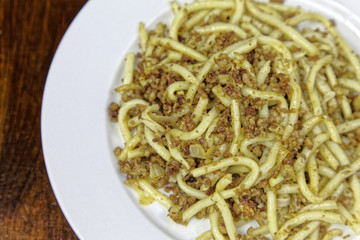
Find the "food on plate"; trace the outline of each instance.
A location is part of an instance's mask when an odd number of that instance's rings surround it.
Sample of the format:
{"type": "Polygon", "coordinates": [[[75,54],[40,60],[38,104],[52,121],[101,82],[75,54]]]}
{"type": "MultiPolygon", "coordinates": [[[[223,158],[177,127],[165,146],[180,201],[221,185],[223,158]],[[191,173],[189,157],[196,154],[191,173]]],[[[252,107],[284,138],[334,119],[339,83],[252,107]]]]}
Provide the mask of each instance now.
{"type": "Polygon", "coordinates": [[[189,3],[181,6],[175,1],[170,3],[174,16],[170,24],[158,23],[154,29],[148,31],[142,22],[139,26],[139,53],[128,53],[122,83],[115,91],[121,94],[121,101],[110,105],[110,118],[118,123],[125,145],[114,150],[121,171],[127,175],[126,184],[133,188],[139,195],[140,204],[146,205],[156,201],[168,209],[168,215],[177,223],[186,225],[192,218],[206,218],[210,220],[211,229],[197,238],[202,239],[329,239],[333,236],[343,236],[341,229],[328,229],[330,224],[337,223],[349,225],[356,234],[360,236],[360,186],[359,182],[360,156],[360,67],[359,58],[336,29],[336,23],[319,14],[284,5],[278,1],[260,2],[249,0],[206,0],[189,3]],[[251,227],[245,233],[238,231],[239,226],[251,221],[256,221],[258,228],[251,227]]]}

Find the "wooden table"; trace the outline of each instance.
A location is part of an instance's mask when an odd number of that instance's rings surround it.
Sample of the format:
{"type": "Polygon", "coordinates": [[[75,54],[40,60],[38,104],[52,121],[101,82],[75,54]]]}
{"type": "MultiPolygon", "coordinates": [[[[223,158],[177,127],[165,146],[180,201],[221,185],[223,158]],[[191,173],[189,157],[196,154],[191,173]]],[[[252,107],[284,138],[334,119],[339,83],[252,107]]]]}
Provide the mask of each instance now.
{"type": "Polygon", "coordinates": [[[42,152],[40,132],[40,119],[42,96],[47,73],[54,53],[65,31],[81,7],[85,4],[86,0],[0,0],[0,239],[78,239],[64,217],[56,201],[47,176],[42,152]]]}

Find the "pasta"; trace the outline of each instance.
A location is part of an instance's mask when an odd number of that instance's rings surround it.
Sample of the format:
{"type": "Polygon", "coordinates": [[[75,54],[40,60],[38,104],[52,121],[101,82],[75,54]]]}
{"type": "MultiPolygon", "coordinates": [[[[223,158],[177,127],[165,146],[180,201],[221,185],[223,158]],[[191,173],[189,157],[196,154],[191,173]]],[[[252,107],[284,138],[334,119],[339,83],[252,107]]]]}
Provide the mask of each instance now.
{"type": "Polygon", "coordinates": [[[115,89],[121,96],[121,101],[110,105],[110,119],[118,123],[125,145],[114,150],[120,169],[127,177],[126,183],[138,193],[141,204],[149,204],[156,201],[168,210],[169,216],[174,222],[185,225],[194,218],[209,218],[211,228],[196,239],[276,239],[329,239],[343,234],[341,229],[328,229],[330,223],[350,225],[356,235],[360,233],[360,59],[338,32],[334,23],[319,14],[273,2],[261,3],[251,0],[202,0],[180,6],[175,0],[170,5],[175,17],[169,26],[159,22],[154,30],[147,30],[143,22],[139,24],[140,54],[129,53],[126,58],[122,85],[115,89]],[[237,227],[254,220],[260,226],[241,233],[237,227]],[[301,23],[317,22],[321,27],[313,29],[311,24],[300,28],[301,23]]]}

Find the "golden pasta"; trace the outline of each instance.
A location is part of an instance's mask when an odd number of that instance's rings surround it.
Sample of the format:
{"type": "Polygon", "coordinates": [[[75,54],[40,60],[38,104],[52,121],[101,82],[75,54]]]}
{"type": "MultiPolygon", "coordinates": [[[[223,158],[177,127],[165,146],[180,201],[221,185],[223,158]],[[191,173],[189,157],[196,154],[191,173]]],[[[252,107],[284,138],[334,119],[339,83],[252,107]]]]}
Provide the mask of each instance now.
{"type": "Polygon", "coordinates": [[[111,104],[110,111],[111,120],[118,123],[125,145],[114,150],[120,169],[127,177],[126,183],[138,193],[141,204],[149,204],[156,201],[168,210],[169,217],[176,223],[185,225],[194,219],[209,218],[211,228],[196,239],[245,239],[329,239],[343,234],[341,229],[327,229],[333,223],[349,225],[356,235],[360,233],[360,60],[336,29],[336,24],[319,14],[273,2],[256,2],[252,0],[203,0],[181,5],[174,1],[170,4],[174,16],[170,25],[158,23],[155,29],[147,29],[143,22],[139,26],[139,53],[129,53],[126,57],[122,84],[114,90],[122,96],[120,102],[111,104]],[[239,226],[252,221],[256,222],[257,228],[250,227],[246,232],[239,232],[239,226]],[[313,29],[311,24],[299,28],[303,22],[316,22],[318,27],[313,29]]]}

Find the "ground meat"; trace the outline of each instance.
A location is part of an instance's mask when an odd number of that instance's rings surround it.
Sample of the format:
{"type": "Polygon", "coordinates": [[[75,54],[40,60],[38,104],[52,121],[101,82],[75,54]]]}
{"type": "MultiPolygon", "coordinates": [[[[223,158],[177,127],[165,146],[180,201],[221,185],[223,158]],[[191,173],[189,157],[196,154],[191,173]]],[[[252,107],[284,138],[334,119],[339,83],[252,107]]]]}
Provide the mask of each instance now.
{"type": "Polygon", "coordinates": [[[120,107],[119,106],[119,105],[113,102],[110,104],[109,117],[110,115],[110,120],[113,122],[117,122],[118,120],[118,112],[120,107]]]}
{"type": "Polygon", "coordinates": [[[178,161],[174,160],[173,160],[169,162],[167,162],[165,171],[167,176],[175,176],[178,172],[181,166],[181,165],[178,161]]]}
{"type": "Polygon", "coordinates": [[[141,90],[127,90],[122,93],[121,98],[123,102],[127,102],[134,99],[138,99],[142,97],[143,93],[141,90]]]}
{"type": "Polygon", "coordinates": [[[271,77],[272,81],[270,84],[272,90],[281,94],[285,94],[290,95],[292,90],[289,84],[290,80],[291,79],[287,76],[281,73],[277,75],[274,75],[271,77]]]}
{"type": "Polygon", "coordinates": [[[239,190],[236,196],[232,200],[228,200],[230,206],[232,210],[235,215],[235,218],[242,219],[251,219],[262,212],[262,211],[266,211],[266,193],[264,188],[266,188],[267,182],[262,181],[258,185],[253,187],[249,189],[239,190]]]}
{"type": "Polygon", "coordinates": [[[126,161],[119,161],[119,163],[120,171],[127,174],[127,179],[131,179],[144,178],[148,176],[149,176],[149,166],[147,161],[145,161],[141,158],[136,158],[126,161]]]}

